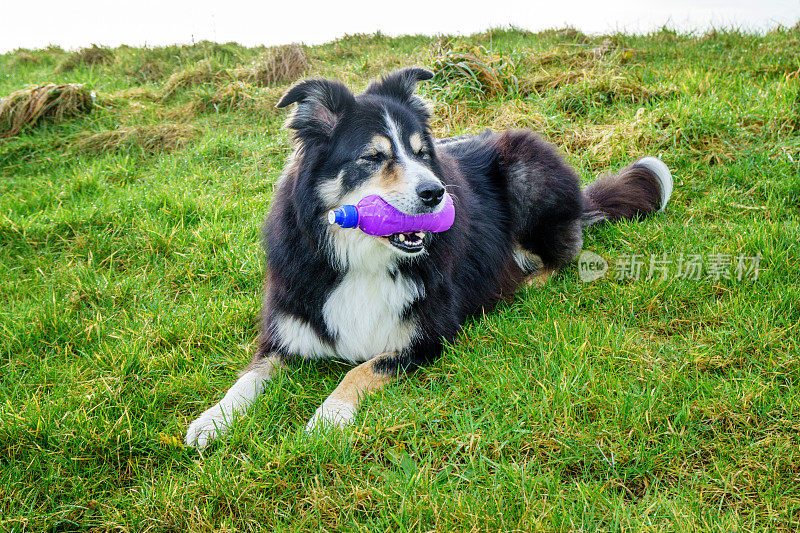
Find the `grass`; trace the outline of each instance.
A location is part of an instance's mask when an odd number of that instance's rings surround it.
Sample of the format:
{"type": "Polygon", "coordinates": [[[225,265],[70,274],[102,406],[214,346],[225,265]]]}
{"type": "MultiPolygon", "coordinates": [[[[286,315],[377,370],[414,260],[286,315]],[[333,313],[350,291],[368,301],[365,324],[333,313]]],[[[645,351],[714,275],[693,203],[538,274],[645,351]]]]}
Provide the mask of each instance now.
{"type": "Polygon", "coordinates": [[[44,120],[61,121],[70,117],[91,112],[93,105],[93,98],[91,93],[80,84],[46,84],[18,90],[13,92],[0,100],[0,139],[14,136],[18,134],[25,128],[44,120]]]}
{"type": "Polygon", "coordinates": [[[485,128],[531,127],[556,144],[587,180],[644,155],[661,155],[677,176],[675,194],[667,211],[646,221],[594,228],[584,247],[612,260],[628,255],[762,255],[759,279],[614,279],[580,283],[576,265],[468,326],[435,364],[370,398],[353,428],[338,434],[307,437],[302,426],[348,369],[341,364],[306,364],[280,375],[231,435],[201,455],[178,444],[188,422],[220,397],[249,359],[257,325],[262,277],[259,229],[290,147],[273,102],[292,80],[262,76],[267,88],[235,80],[230,73],[264,63],[275,51],[214,43],[147,49],[121,47],[65,71],[58,66],[79,56],[56,48],[12,52],[0,56],[0,96],[37,85],[78,83],[98,96],[92,113],[40,121],[0,144],[0,531],[291,531],[378,530],[716,531],[797,530],[800,525],[799,211],[800,196],[800,27],[756,35],[727,30],[689,36],[666,30],[645,36],[587,36],[570,29],[537,33],[501,29],[462,38],[355,36],[305,50],[308,75],[338,77],[358,89],[386,70],[412,64],[439,66],[443,72],[420,89],[435,106],[434,131],[439,136],[479,132],[485,128]]]}

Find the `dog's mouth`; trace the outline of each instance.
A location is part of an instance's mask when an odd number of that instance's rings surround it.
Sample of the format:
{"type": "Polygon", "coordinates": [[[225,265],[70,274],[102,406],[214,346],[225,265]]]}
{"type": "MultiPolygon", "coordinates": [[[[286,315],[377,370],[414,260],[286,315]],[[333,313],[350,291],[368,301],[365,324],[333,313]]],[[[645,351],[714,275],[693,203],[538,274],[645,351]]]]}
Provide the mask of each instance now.
{"type": "Polygon", "coordinates": [[[397,233],[385,237],[391,245],[400,250],[407,253],[417,253],[423,250],[424,246],[424,241],[426,233],[422,231],[415,231],[417,232],[397,233]]]}

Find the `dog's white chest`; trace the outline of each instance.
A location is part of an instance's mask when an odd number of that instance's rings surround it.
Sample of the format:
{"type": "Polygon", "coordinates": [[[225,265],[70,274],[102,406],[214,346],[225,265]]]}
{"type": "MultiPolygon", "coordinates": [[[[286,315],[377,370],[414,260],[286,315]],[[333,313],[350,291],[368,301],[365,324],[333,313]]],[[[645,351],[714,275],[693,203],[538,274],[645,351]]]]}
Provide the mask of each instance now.
{"type": "Polygon", "coordinates": [[[341,283],[331,292],[323,307],[323,316],[328,329],[336,339],[335,349],[336,355],[353,363],[359,363],[370,359],[383,352],[401,350],[409,345],[413,339],[418,327],[414,320],[403,320],[403,313],[407,306],[420,296],[421,289],[417,284],[398,274],[393,277],[387,272],[370,272],[350,271],[345,276],[341,283]]]}

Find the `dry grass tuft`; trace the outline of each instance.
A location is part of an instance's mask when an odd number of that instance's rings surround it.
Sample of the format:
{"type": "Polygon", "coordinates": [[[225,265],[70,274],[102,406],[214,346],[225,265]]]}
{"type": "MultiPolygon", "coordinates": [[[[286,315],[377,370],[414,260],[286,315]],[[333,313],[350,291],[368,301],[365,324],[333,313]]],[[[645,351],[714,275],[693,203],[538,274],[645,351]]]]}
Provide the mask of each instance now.
{"type": "Polygon", "coordinates": [[[89,113],[93,106],[93,94],[81,84],[46,84],[19,90],[12,93],[0,101],[0,138],[7,138],[17,135],[25,128],[47,119],[59,122],[66,118],[89,113]]]}
{"type": "Polygon", "coordinates": [[[124,127],[88,135],[76,141],[73,147],[76,151],[92,153],[114,152],[134,149],[150,154],[170,152],[182,148],[200,135],[197,127],[181,124],[160,124],[154,125],[131,127],[124,127]]]}
{"type": "Polygon", "coordinates": [[[516,99],[493,101],[480,106],[470,105],[460,101],[448,102],[437,102],[431,123],[432,130],[437,137],[446,137],[465,132],[479,132],[487,128],[494,131],[500,131],[510,128],[531,128],[537,131],[547,131],[550,120],[547,116],[543,114],[538,104],[531,100],[516,99]]]}
{"type": "Polygon", "coordinates": [[[482,46],[476,46],[471,48],[457,47],[446,51],[433,59],[433,69],[438,79],[446,85],[453,84],[460,84],[469,91],[473,91],[487,98],[516,93],[518,86],[518,81],[515,73],[516,65],[508,56],[496,54],[482,46]]]}
{"type": "MultiPolygon", "coordinates": [[[[160,98],[160,94],[155,90],[149,87],[139,87],[133,87],[116,92],[111,96],[117,99],[134,100],[138,100],[154,102],[160,98]]],[[[109,97],[104,95],[104,105],[109,97]]]]}
{"type": "Polygon", "coordinates": [[[668,146],[671,141],[669,132],[659,131],[653,128],[654,117],[648,114],[646,108],[640,108],[632,119],[615,121],[609,124],[588,124],[581,127],[566,125],[550,128],[546,132],[547,138],[570,156],[584,156],[589,153],[592,168],[599,170],[610,165],[614,157],[623,154],[642,154],[655,153],[668,146]]]}
{"type": "Polygon", "coordinates": [[[568,87],[564,87],[556,96],[556,104],[558,108],[567,113],[578,115],[583,115],[593,108],[598,108],[627,103],[634,104],[641,104],[666,98],[674,95],[677,91],[671,88],[663,89],[653,89],[646,87],[630,76],[612,71],[596,75],[583,71],[583,77],[571,80],[568,87]]]}
{"type": "Polygon", "coordinates": [[[587,70],[570,70],[566,71],[560,71],[552,73],[548,72],[544,72],[537,75],[523,76],[519,81],[519,90],[522,95],[538,94],[567,85],[571,85],[580,81],[589,76],[587,70]]]}
{"type": "Polygon", "coordinates": [[[207,60],[201,60],[191,68],[175,71],[166,81],[162,89],[161,96],[162,100],[169,99],[180,90],[206,83],[216,82],[230,78],[230,76],[226,71],[217,69],[207,60]]]}
{"type": "Polygon", "coordinates": [[[431,57],[437,57],[442,56],[459,45],[457,40],[451,37],[447,36],[439,36],[430,42],[427,47],[427,50],[431,57]]]}
{"type": "Polygon", "coordinates": [[[533,69],[554,66],[558,66],[575,69],[592,69],[606,62],[627,63],[640,51],[636,49],[623,47],[619,42],[607,37],[600,45],[593,46],[586,44],[577,45],[573,44],[558,46],[540,54],[532,54],[525,59],[526,67],[533,69]]]}
{"type": "Polygon", "coordinates": [[[555,30],[555,37],[561,40],[565,41],[583,43],[588,42],[589,40],[588,36],[579,30],[570,26],[561,29],[555,30]]]}
{"type": "Polygon", "coordinates": [[[142,83],[149,83],[162,80],[166,75],[168,71],[167,65],[158,59],[148,58],[126,69],[124,73],[135,81],[142,83]]]}
{"type": "Polygon", "coordinates": [[[111,108],[121,108],[126,107],[131,108],[144,109],[145,104],[158,102],[160,98],[160,92],[150,87],[138,86],[116,91],[112,93],[104,93],[102,96],[102,105],[111,108]]]}
{"type": "Polygon", "coordinates": [[[114,59],[114,53],[110,49],[94,45],[91,47],[82,49],[72,53],[55,69],[57,73],[67,72],[71,71],[80,66],[85,65],[101,65],[109,63],[114,59]]]}
{"type": "Polygon", "coordinates": [[[259,89],[249,84],[241,82],[233,82],[217,89],[213,94],[199,94],[191,105],[193,111],[200,112],[204,111],[223,112],[242,110],[256,111],[274,113],[274,107],[283,91],[272,89],[259,89]]]}
{"type": "Polygon", "coordinates": [[[10,65],[12,68],[27,65],[32,65],[40,63],[40,59],[31,53],[27,50],[20,49],[15,52],[11,60],[10,65]]]}
{"type": "Polygon", "coordinates": [[[258,58],[248,67],[233,69],[231,73],[235,79],[258,86],[264,87],[279,84],[292,82],[306,72],[309,66],[308,56],[304,48],[297,44],[292,44],[270,48],[268,52],[258,58]]]}

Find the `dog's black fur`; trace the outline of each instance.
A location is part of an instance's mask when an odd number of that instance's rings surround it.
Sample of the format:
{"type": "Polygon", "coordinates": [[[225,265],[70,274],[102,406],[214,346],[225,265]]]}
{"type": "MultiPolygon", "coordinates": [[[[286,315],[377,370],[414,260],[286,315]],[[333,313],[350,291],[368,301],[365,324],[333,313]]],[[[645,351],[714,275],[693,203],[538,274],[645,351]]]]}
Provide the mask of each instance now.
{"type": "Polygon", "coordinates": [[[403,135],[420,131],[423,147],[418,160],[439,179],[455,202],[455,224],[445,232],[425,235],[425,252],[414,256],[399,254],[384,266],[392,278],[403,277],[420,290],[402,310],[402,318],[416,328],[409,343],[378,363],[382,372],[391,373],[413,369],[437,358],[445,341],[452,341],[467,318],[492,309],[500,300],[511,296],[525,277],[557,269],[575,258],[582,247],[582,223],[650,214],[659,208],[659,184],[650,170],[632,167],[613,177],[606,177],[582,193],[576,172],[564,162],[553,147],[529,131],[510,131],[434,141],[428,129],[429,109],[413,94],[417,82],[431,77],[428,71],[404,68],[371,85],[365,93],[355,97],[342,83],[326,80],[307,80],[290,89],[277,106],[298,105],[287,126],[294,131],[296,151],[278,186],[263,235],[268,268],[261,329],[254,361],[275,353],[286,359],[294,357],[316,357],[322,354],[293,353],[282,339],[276,321],[278,316],[289,316],[308,324],[321,342],[334,347],[340,334],[330,328],[322,307],[353,266],[336,260],[325,215],[334,206],[320,192],[325,182],[341,177],[340,197],[356,190],[373,176],[368,168],[353,163],[374,134],[387,135],[387,116],[403,135]]]}
{"type": "Polygon", "coordinates": [[[341,358],[358,364],[320,406],[306,427],[311,431],[323,422],[341,426],[353,421],[360,399],[406,370],[412,370],[436,358],[446,341],[452,341],[467,318],[492,309],[501,299],[509,298],[523,281],[552,272],[575,258],[582,248],[582,228],[596,222],[643,216],[664,207],[672,187],[671,173],[659,159],[643,159],[613,176],[603,177],[581,192],[577,175],[549,144],[527,130],[434,140],[429,133],[427,106],[413,94],[418,81],[431,78],[429,71],[412,68],[394,72],[355,97],[342,83],[326,80],[306,80],[289,89],[277,106],[298,105],[286,124],[294,131],[295,150],[278,184],[263,235],[267,261],[261,328],[253,361],[222,399],[188,425],[186,443],[201,448],[229,429],[232,416],[250,406],[277,369],[291,358],[341,358]],[[328,224],[327,211],[376,193],[405,214],[436,212],[446,191],[453,199],[456,220],[449,230],[438,233],[411,232],[378,237],[328,224]]]}

